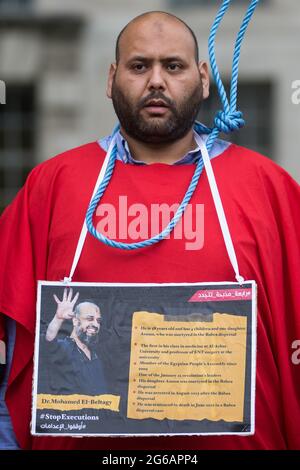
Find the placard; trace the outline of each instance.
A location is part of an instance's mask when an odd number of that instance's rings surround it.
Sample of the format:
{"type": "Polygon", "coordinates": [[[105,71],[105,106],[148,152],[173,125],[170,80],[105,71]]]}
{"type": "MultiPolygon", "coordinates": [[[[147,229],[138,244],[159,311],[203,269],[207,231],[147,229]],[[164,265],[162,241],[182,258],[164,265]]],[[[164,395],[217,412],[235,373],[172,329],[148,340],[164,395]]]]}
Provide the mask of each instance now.
{"type": "Polygon", "coordinates": [[[254,434],[254,397],[256,341],[256,286],[254,281],[248,281],[241,286],[236,283],[162,284],[115,284],[71,283],[68,287],[60,283],[40,282],[38,292],[33,401],[32,435],[98,436],[173,435],[254,434]]]}

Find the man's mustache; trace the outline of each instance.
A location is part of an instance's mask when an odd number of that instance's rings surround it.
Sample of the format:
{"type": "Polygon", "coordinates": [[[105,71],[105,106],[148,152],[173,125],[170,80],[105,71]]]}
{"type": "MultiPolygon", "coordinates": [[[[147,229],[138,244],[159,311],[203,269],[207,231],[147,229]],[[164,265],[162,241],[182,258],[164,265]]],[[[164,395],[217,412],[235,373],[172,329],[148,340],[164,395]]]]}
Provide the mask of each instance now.
{"type": "Polygon", "coordinates": [[[164,102],[168,107],[174,109],[175,107],[175,102],[169,98],[165,96],[164,95],[164,94],[160,92],[156,92],[150,94],[146,97],[141,100],[138,105],[139,109],[141,109],[146,106],[149,101],[154,100],[160,100],[164,102]]]}
{"type": "Polygon", "coordinates": [[[99,332],[99,328],[97,328],[93,326],[88,326],[86,330],[90,330],[94,332],[94,333],[98,333],[99,332]]]}

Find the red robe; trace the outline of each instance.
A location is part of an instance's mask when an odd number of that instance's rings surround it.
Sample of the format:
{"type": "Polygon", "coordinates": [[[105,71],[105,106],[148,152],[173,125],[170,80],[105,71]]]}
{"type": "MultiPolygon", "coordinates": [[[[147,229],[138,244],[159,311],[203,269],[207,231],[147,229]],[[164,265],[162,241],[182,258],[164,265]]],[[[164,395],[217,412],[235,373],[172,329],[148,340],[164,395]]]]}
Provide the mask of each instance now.
{"type": "MultiPolygon", "coordinates": [[[[16,436],[22,448],[29,449],[266,449],[300,448],[300,366],[292,362],[292,343],[300,337],[300,188],[285,171],[267,159],[251,151],[232,145],[222,154],[211,160],[235,246],[241,274],[247,279],[255,279],[258,284],[258,330],[256,396],[256,430],[254,436],[246,437],[237,436],[132,438],[102,438],[30,437],[32,369],[35,323],[35,308],[37,280],[59,280],[68,275],[89,201],[105,154],[96,143],[90,143],[54,158],[36,167],[29,176],[26,184],[0,220],[0,311],[17,321],[16,343],[6,399],[16,436]]],[[[191,203],[204,204],[205,239],[203,248],[197,251],[185,250],[185,240],[165,240],[151,247],[130,251],[125,251],[105,246],[88,234],[81,258],[73,280],[90,282],[179,282],[234,281],[234,274],[228,258],[205,172],[203,173],[191,203]]],[[[194,171],[195,165],[173,166],[158,163],[144,166],[126,165],[118,160],[111,182],[102,200],[117,206],[119,195],[128,195],[128,204],[141,203],[149,207],[151,203],[166,203],[170,205],[181,201],[194,171]]]]}

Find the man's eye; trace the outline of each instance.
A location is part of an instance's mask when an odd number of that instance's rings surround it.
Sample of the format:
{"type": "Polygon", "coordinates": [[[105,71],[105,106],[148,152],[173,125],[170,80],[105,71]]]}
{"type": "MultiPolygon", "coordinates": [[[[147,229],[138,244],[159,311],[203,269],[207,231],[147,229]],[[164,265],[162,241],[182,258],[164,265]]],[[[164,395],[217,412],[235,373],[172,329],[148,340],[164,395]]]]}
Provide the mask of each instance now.
{"type": "Polygon", "coordinates": [[[138,63],[140,64],[133,64],[132,68],[137,71],[142,71],[146,68],[145,64],[144,64],[138,63]]]}
{"type": "Polygon", "coordinates": [[[178,63],[172,63],[168,65],[168,69],[172,71],[175,71],[181,69],[181,65],[178,63]]]}

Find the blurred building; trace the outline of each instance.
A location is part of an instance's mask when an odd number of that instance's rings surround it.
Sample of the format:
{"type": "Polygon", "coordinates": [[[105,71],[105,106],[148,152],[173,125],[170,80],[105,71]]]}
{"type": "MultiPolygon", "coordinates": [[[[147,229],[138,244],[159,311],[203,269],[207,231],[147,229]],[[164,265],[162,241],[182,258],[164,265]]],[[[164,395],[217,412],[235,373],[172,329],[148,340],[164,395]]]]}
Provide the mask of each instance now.
{"type": "MultiPolygon", "coordinates": [[[[110,132],[116,120],[111,102],[107,99],[105,93],[108,69],[114,55],[115,40],[122,27],[136,15],[152,10],[163,10],[176,14],[190,25],[198,37],[201,57],[207,58],[207,37],[220,1],[214,0],[63,0],[0,0],[0,79],[6,83],[6,104],[0,105],[0,210],[7,205],[23,182],[30,169],[39,162],[65,150],[100,137],[110,132]]],[[[243,44],[240,72],[240,84],[239,105],[244,112],[248,126],[230,139],[266,154],[288,170],[300,182],[300,166],[298,162],[300,107],[292,103],[292,83],[300,77],[299,59],[300,55],[300,0],[262,0],[243,44]]],[[[244,0],[233,0],[231,9],[218,35],[217,56],[222,76],[227,84],[230,79],[231,59],[234,40],[248,2],[244,0]]],[[[211,97],[202,109],[201,120],[210,125],[214,114],[220,105],[213,88],[211,97]]]]}

